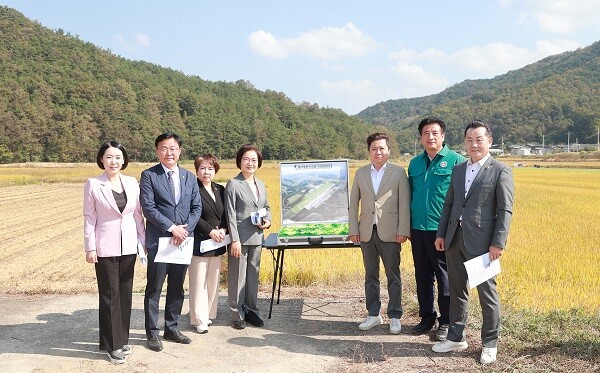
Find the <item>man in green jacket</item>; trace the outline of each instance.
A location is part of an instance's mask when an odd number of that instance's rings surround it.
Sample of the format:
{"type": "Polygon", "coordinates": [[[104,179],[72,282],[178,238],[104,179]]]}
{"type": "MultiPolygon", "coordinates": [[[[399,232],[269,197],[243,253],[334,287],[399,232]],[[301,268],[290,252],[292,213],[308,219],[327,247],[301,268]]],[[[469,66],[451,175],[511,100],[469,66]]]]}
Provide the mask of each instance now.
{"type": "Polygon", "coordinates": [[[420,321],[411,331],[415,334],[422,334],[430,331],[438,319],[438,328],[436,332],[436,339],[445,341],[448,330],[449,320],[449,287],[445,252],[436,250],[434,244],[445,197],[450,183],[452,170],[455,165],[464,161],[464,157],[448,148],[444,143],[445,135],[445,125],[442,119],[432,117],[426,117],[419,124],[420,141],[424,148],[424,152],[411,160],[408,170],[409,182],[411,190],[411,242],[415,271],[420,321]],[[439,318],[434,308],[434,283],[437,279],[439,318]]]}

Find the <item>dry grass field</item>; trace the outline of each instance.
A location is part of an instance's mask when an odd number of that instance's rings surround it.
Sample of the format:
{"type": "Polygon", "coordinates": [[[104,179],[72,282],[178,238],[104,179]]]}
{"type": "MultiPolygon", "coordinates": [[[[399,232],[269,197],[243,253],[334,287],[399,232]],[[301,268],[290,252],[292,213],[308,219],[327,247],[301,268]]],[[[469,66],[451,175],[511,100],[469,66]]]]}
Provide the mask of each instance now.
{"type": "MultiPolygon", "coordinates": [[[[516,187],[516,200],[514,218],[507,251],[503,258],[499,289],[505,305],[513,309],[528,309],[541,311],[578,309],[593,313],[600,309],[600,202],[600,169],[545,168],[514,168],[516,187]]],[[[102,173],[95,165],[79,164],[45,165],[3,165],[0,170],[0,293],[65,293],[96,292],[96,286],[93,268],[83,258],[82,195],[84,179],[102,173]]],[[[300,285],[316,284],[341,286],[347,284],[360,287],[363,271],[360,253],[357,249],[293,251],[286,252],[285,283],[300,285]]],[[[272,232],[277,232],[280,222],[278,163],[265,163],[256,175],[266,182],[274,218],[272,232]]],[[[410,245],[403,245],[402,268],[405,281],[409,284],[413,277],[410,245]]],[[[267,285],[272,279],[272,256],[266,249],[263,254],[261,281],[267,285]]],[[[231,162],[222,165],[216,179],[222,183],[239,172],[231,162]]],[[[142,292],[145,282],[145,268],[137,265],[134,289],[142,292]]],[[[131,164],[124,174],[138,177],[147,164],[131,164]]],[[[351,175],[362,163],[352,162],[351,175]]],[[[189,163],[185,167],[193,169],[189,163]]]]}

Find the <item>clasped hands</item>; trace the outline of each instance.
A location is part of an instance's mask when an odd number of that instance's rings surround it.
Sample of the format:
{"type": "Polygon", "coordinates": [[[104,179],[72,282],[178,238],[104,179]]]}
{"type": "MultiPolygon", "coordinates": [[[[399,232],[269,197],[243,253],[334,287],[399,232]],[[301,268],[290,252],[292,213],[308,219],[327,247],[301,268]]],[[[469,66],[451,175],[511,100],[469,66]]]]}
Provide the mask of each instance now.
{"type": "Polygon", "coordinates": [[[221,242],[225,239],[226,233],[224,229],[220,229],[217,227],[216,227],[209,232],[209,237],[216,242],[221,242]]]}
{"type": "Polygon", "coordinates": [[[182,244],[189,235],[189,233],[186,228],[188,224],[183,224],[185,225],[178,225],[173,228],[171,232],[172,234],[171,242],[173,245],[178,246],[182,244]]]}

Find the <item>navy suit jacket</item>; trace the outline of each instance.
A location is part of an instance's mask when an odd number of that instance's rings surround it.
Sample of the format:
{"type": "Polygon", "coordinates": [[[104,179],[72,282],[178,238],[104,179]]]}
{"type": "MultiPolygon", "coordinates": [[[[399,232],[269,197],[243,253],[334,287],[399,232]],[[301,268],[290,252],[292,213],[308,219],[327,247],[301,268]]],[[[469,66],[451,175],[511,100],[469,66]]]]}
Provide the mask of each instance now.
{"type": "Polygon", "coordinates": [[[186,228],[191,237],[201,215],[202,207],[196,177],[189,171],[179,167],[180,185],[181,189],[179,202],[176,204],[168,181],[168,177],[160,163],[142,172],[140,183],[140,200],[143,213],[146,219],[146,247],[149,251],[157,250],[159,237],[169,237],[173,235],[167,230],[173,225],[180,225],[187,224],[186,228]]]}

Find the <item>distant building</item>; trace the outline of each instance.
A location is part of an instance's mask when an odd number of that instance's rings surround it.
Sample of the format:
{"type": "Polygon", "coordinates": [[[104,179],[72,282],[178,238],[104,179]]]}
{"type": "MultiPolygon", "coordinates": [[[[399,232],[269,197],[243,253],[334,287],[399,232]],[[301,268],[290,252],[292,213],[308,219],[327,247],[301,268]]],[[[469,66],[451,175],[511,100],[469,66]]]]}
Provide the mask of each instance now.
{"type": "Polygon", "coordinates": [[[579,144],[575,143],[577,144],[571,144],[570,147],[570,152],[587,151],[596,151],[598,147],[598,145],[596,144],[579,144]]]}
{"type": "Polygon", "coordinates": [[[512,155],[521,156],[527,156],[531,154],[531,149],[532,148],[527,145],[514,145],[516,146],[511,146],[510,150],[510,154],[512,155]]]}

